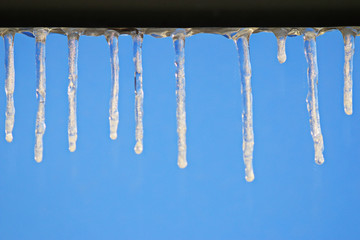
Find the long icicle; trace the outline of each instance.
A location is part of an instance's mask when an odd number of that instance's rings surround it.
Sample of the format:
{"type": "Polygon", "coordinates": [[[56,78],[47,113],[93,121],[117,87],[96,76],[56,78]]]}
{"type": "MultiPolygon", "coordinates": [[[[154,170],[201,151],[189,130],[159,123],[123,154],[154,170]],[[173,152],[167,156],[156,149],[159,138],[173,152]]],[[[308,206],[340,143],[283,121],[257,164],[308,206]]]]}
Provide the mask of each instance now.
{"type": "Polygon", "coordinates": [[[117,139],[117,131],[119,119],[118,104],[119,82],[119,68],[118,45],[118,36],[119,36],[118,32],[111,30],[106,33],[106,37],[110,48],[110,56],[112,83],[111,92],[111,96],[109,114],[110,134],[110,138],[114,140],[117,139]]]}
{"type": "Polygon", "coordinates": [[[346,28],[341,32],[343,33],[344,43],[344,50],[345,54],[344,69],[344,110],[347,115],[351,115],[353,112],[353,102],[352,104],[353,96],[353,82],[352,78],[353,72],[353,59],[355,48],[355,35],[352,29],[346,28]]]}
{"type": "Polygon", "coordinates": [[[78,78],[78,46],[80,34],[75,30],[74,30],[67,33],[68,38],[69,60],[68,58],[69,66],[69,79],[68,92],[69,108],[68,131],[68,135],[69,151],[73,153],[76,149],[77,133],[77,95],[76,90],[77,92],[78,78]]]}
{"type": "Polygon", "coordinates": [[[15,32],[8,32],[4,35],[5,53],[5,59],[6,77],[5,81],[6,103],[6,114],[5,127],[6,141],[12,142],[13,138],[12,131],[13,131],[14,123],[15,111],[13,93],[14,95],[15,81],[14,58],[14,38],[15,32]]]}
{"type": "Polygon", "coordinates": [[[315,162],[320,165],[324,162],[323,152],[324,148],[323,137],[321,132],[319,111],[318,108],[318,88],[317,90],[318,78],[317,53],[316,46],[316,33],[313,31],[308,31],[304,33],[305,49],[305,56],[308,64],[308,68],[307,73],[309,89],[306,101],[310,117],[310,122],[311,134],[314,142],[315,158],[315,162]]]}
{"type": "Polygon", "coordinates": [[[185,61],[185,43],[186,31],[182,29],[178,29],[180,30],[175,31],[172,36],[174,44],[175,52],[175,58],[176,74],[175,72],[176,80],[176,85],[177,107],[176,113],[177,117],[177,122],[178,144],[178,165],[180,168],[184,168],[187,166],[186,153],[186,122],[185,99],[185,71],[184,67],[185,61]]]}
{"type": "Polygon", "coordinates": [[[239,57],[241,84],[241,90],[243,101],[242,125],[243,143],[243,158],[245,165],[245,177],[246,181],[251,182],[254,180],[253,163],[252,165],[254,144],[253,121],[252,101],[251,78],[251,67],[249,49],[249,38],[251,34],[251,31],[248,31],[243,34],[237,39],[235,41],[237,48],[239,57]]]}
{"type": "Polygon", "coordinates": [[[135,115],[136,127],[135,134],[136,144],[134,150],[137,154],[141,154],[143,150],[143,102],[144,94],[143,90],[142,63],[142,51],[143,33],[138,31],[133,37],[133,53],[134,55],[133,60],[135,64],[135,72],[134,76],[135,80],[135,115]]]}
{"type": "Polygon", "coordinates": [[[46,88],[46,84],[45,61],[45,50],[46,38],[49,30],[40,28],[38,29],[34,29],[34,33],[36,41],[36,69],[37,87],[36,91],[38,103],[38,108],[36,120],[36,127],[35,132],[36,136],[35,149],[34,151],[35,155],[35,161],[41,162],[43,158],[43,136],[45,132],[46,127],[45,122],[45,110],[46,88]]]}

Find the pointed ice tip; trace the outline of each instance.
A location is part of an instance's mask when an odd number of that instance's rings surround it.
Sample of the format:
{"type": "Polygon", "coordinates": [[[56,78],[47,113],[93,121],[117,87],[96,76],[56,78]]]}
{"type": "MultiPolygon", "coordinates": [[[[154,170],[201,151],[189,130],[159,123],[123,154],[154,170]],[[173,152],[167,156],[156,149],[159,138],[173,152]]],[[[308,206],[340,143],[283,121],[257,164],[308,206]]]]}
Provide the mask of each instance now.
{"type": "Polygon", "coordinates": [[[134,148],[135,153],[137,154],[141,154],[143,151],[143,146],[141,142],[137,142],[134,148]]]}
{"type": "Polygon", "coordinates": [[[178,162],[178,167],[182,169],[187,167],[187,162],[180,161],[182,162],[178,162]]]}
{"type": "Polygon", "coordinates": [[[116,133],[112,133],[111,132],[110,137],[112,140],[116,140],[117,138],[117,133],[115,132],[116,133]]]}
{"type": "Polygon", "coordinates": [[[13,135],[11,133],[7,133],[6,136],[6,141],[8,142],[12,142],[13,138],[13,135]]]}

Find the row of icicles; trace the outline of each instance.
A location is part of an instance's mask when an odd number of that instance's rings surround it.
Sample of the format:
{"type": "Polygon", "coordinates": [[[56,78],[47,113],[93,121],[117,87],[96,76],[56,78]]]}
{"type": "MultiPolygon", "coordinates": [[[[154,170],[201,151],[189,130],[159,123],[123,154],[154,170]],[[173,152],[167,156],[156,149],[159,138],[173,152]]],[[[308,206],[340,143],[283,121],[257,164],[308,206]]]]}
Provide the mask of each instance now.
{"type": "MultiPolygon", "coordinates": [[[[245,178],[249,183],[255,179],[252,165],[254,142],[251,82],[251,69],[249,49],[249,39],[254,30],[250,28],[245,28],[230,36],[235,42],[238,51],[240,67],[242,100],[243,104],[242,122],[243,142],[243,158],[245,165],[245,178]]],[[[318,107],[318,95],[317,91],[318,73],[316,42],[317,32],[313,29],[306,29],[303,34],[305,46],[305,55],[308,65],[307,77],[309,87],[306,101],[310,117],[311,134],[314,142],[315,156],[315,162],[321,165],[324,161],[323,153],[324,145],[321,131],[318,107]]],[[[187,167],[186,152],[186,123],[185,100],[185,45],[186,31],[178,28],[172,35],[175,50],[176,82],[178,150],[178,167],[183,168],[187,167]]],[[[51,32],[46,28],[33,28],[33,34],[36,40],[36,69],[38,109],[36,119],[36,128],[35,132],[36,138],[34,153],[36,162],[41,162],[43,158],[43,136],[45,132],[45,104],[46,96],[45,51],[46,36],[51,32]]],[[[67,30],[69,54],[69,77],[68,94],[69,106],[68,135],[69,149],[72,153],[76,150],[77,132],[76,96],[78,75],[78,44],[81,31],[75,29],[67,30]]],[[[143,101],[144,95],[142,83],[142,53],[143,31],[137,30],[132,33],[134,54],[135,74],[135,114],[136,128],[135,133],[136,143],[134,149],[137,154],[141,154],[143,150],[143,101]]],[[[14,39],[15,31],[9,29],[4,33],[6,78],[5,82],[6,100],[6,113],[5,128],[6,140],[10,143],[13,139],[12,132],[14,124],[14,117],[15,113],[13,96],[15,82],[14,59],[14,39]]],[[[118,105],[119,77],[118,38],[120,34],[114,30],[107,30],[105,36],[110,48],[111,77],[112,84],[109,114],[110,132],[110,138],[114,140],[117,138],[117,131],[119,119],[118,105]]],[[[344,39],[345,53],[344,76],[344,109],[346,114],[352,115],[352,77],[355,33],[351,28],[343,28],[342,32],[344,39]]],[[[274,31],[278,44],[278,59],[281,64],[286,61],[285,45],[287,32],[274,31]]]]}

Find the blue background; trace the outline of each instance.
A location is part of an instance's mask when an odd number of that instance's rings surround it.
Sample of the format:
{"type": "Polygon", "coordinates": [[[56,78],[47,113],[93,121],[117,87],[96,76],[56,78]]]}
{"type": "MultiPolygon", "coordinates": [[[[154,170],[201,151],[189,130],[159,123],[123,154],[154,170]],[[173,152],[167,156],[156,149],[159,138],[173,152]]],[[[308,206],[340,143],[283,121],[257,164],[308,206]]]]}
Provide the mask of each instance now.
{"type": "MultiPolygon", "coordinates": [[[[4,123],[0,125],[0,239],[240,239],[356,239],[360,233],[360,160],[360,83],[360,53],[355,49],[354,70],[354,115],[346,116],[343,109],[343,70],[344,52],[341,32],[333,31],[317,38],[319,70],[319,103],[321,122],[325,145],[325,163],[321,167],[314,164],[314,152],[305,100],[307,93],[306,65],[302,36],[287,38],[287,63],[279,64],[276,57],[276,40],[272,33],[262,33],[251,36],[250,49],[253,76],[252,80],[255,142],[254,157],[255,180],[252,184],[245,181],[242,153],[240,78],[237,53],[234,42],[218,35],[200,34],[186,39],[186,90],[188,167],[182,170],[177,167],[177,149],[174,50],[171,38],[157,39],[145,35],[143,46],[144,88],[144,152],[139,156],[133,152],[135,141],[133,64],[131,36],[119,37],[120,77],[118,140],[112,141],[109,137],[108,111],[110,96],[110,75],[109,48],[104,37],[81,37],[79,47],[78,134],[77,151],[73,153],[68,152],[67,131],[68,106],[67,93],[68,78],[67,41],[66,36],[51,34],[47,40],[47,73],[46,132],[44,136],[44,161],[38,165],[33,158],[35,120],[37,107],[35,93],[35,39],[19,34],[15,38],[15,62],[16,74],[15,103],[16,111],[13,143],[5,142],[4,123]]],[[[5,91],[0,91],[0,110],[5,112],[5,91]]],[[[4,66],[4,51],[1,49],[0,66],[4,66]]],[[[0,69],[0,79],[4,86],[4,68],[0,69]]],[[[5,113],[0,115],[0,124],[5,122],[5,113]]]]}

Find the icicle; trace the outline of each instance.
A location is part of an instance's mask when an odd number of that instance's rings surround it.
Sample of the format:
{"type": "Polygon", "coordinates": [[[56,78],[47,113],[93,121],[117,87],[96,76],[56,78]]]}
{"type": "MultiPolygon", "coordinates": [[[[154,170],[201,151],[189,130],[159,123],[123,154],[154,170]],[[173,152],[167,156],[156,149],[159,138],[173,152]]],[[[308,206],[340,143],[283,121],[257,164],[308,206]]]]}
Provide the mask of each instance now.
{"type": "Polygon", "coordinates": [[[246,181],[251,182],[254,180],[253,165],[252,166],[254,144],[253,121],[252,103],[251,80],[251,67],[249,49],[249,38],[252,32],[250,29],[244,32],[238,39],[234,39],[238,50],[240,68],[241,82],[241,90],[243,101],[242,125],[243,141],[243,157],[245,165],[245,177],[246,181]]]}
{"type": "Polygon", "coordinates": [[[43,136],[45,132],[46,127],[45,122],[45,110],[46,88],[46,84],[45,61],[45,48],[46,38],[48,33],[47,29],[38,28],[34,29],[34,33],[36,40],[36,69],[37,87],[36,91],[38,103],[38,108],[36,120],[36,127],[35,134],[36,132],[35,153],[35,159],[37,162],[41,162],[43,157],[43,136]]]}
{"type": "Polygon", "coordinates": [[[281,64],[285,62],[287,57],[286,56],[285,46],[286,40],[286,36],[280,36],[282,37],[277,37],[278,50],[277,57],[280,64],[281,62],[281,64]]]}
{"type": "Polygon", "coordinates": [[[324,161],[323,152],[324,148],[323,137],[321,132],[320,121],[318,106],[318,88],[317,90],[318,78],[317,53],[316,46],[316,33],[313,31],[308,31],[304,33],[305,49],[305,54],[308,65],[308,70],[307,70],[309,89],[306,101],[307,101],[307,107],[309,112],[310,118],[310,122],[311,134],[314,142],[315,156],[315,162],[318,164],[322,164],[324,161]]]}
{"type": "Polygon", "coordinates": [[[184,168],[187,166],[186,153],[186,123],[185,100],[185,71],[184,67],[185,59],[185,43],[186,31],[182,29],[178,29],[180,30],[175,31],[172,36],[174,44],[175,51],[176,81],[177,109],[176,113],[177,115],[177,122],[178,144],[178,165],[180,168],[184,168]]]}
{"type": "Polygon", "coordinates": [[[134,56],[133,58],[135,65],[135,114],[136,128],[135,132],[136,144],[134,150],[137,154],[141,154],[143,150],[143,99],[144,97],[142,79],[142,49],[143,33],[139,32],[133,36],[133,50],[134,56]]]}
{"type": "Polygon", "coordinates": [[[68,129],[68,133],[69,151],[73,152],[76,150],[77,132],[77,110],[76,112],[77,104],[77,98],[76,94],[78,81],[78,43],[80,35],[78,31],[72,30],[67,33],[68,38],[69,60],[68,58],[69,64],[69,81],[68,90],[69,110],[68,129]]]}
{"type": "Polygon", "coordinates": [[[281,62],[281,64],[285,62],[287,58],[286,53],[286,46],[285,48],[286,43],[286,39],[288,32],[286,29],[282,28],[276,28],[278,29],[274,29],[273,32],[275,35],[277,39],[277,49],[278,47],[277,53],[277,57],[280,64],[281,62]]]}
{"type": "Polygon", "coordinates": [[[12,132],[14,125],[14,117],[15,113],[14,102],[13,93],[14,95],[15,81],[14,58],[14,38],[15,32],[8,32],[4,35],[5,53],[5,60],[6,76],[5,85],[6,99],[7,103],[6,104],[6,114],[5,127],[6,141],[12,142],[13,138],[12,132]]]}
{"type": "Polygon", "coordinates": [[[343,33],[344,43],[345,60],[344,65],[344,110],[347,115],[351,115],[353,111],[353,107],[352,100],[353,96],[352,95],[353,82],[352,78],[353,66],[353,59],[355,47],[355,35],[352,29],[350,28],[346,28],[341,32],[343,33]]]}
{"type": "Polygon", "coordinates": [[[119,69],[118,46],[118,36],[119,36],[118,32],[111,30],[106,33],[106,37],[110,48],[110,53],[111,71],[112,79],[111,96],[109,113],[110,133],[110,138],[114,140],[117,138],[117,131],[119,119],[118,104],[119,82],[119,69]]]}

